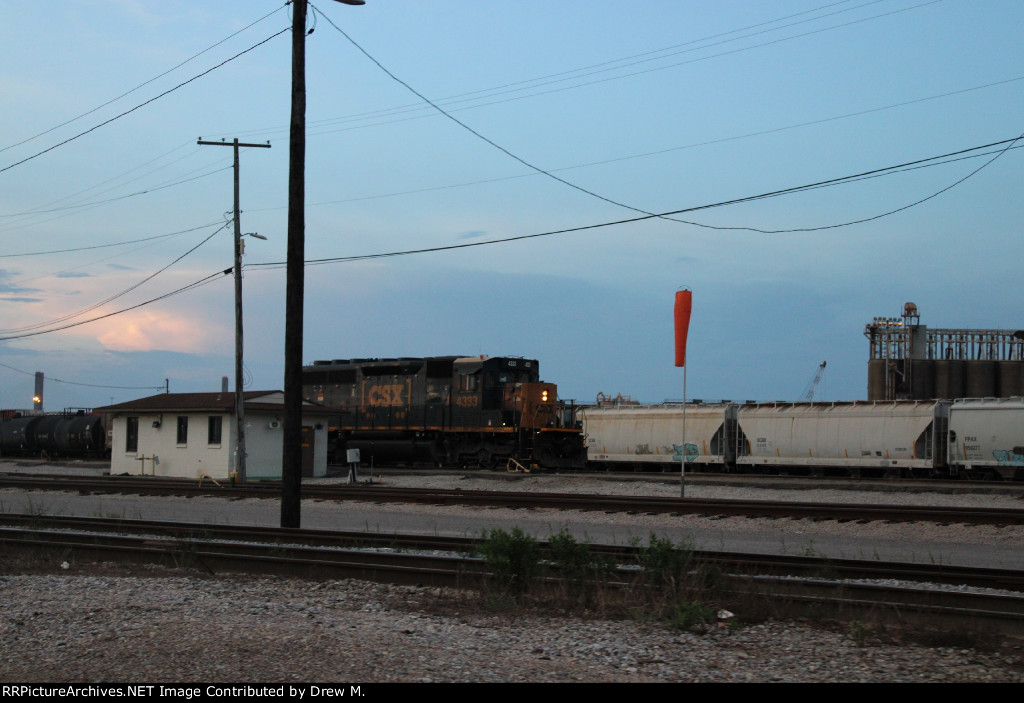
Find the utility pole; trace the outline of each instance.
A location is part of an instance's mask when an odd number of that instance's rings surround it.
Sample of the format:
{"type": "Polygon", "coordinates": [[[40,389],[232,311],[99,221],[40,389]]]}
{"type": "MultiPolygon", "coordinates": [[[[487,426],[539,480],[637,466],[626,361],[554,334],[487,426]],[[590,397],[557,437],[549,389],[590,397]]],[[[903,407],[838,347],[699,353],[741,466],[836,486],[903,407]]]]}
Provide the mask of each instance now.
{"type": "MultiPolygon", "coordinates": [[[[307,10],[307,0],[293,0],[292,5],[292,78],[290,118],[286,277],[284,379],[284,415],[282,473],[281,528],[301,528],[302,428],[302,362],[304,294],[304,250],[305,118],[306,96],[305,69],[305,45],[307,10]]],[[[366,0],[336,0],[347,5],[364,5],[366,0]]]]}
{"type": "Polygon", "coordinates": [[[234,268],[235,320],[235,408],[237,437],[235,471],[239,481],[246,481],[246,450],[245,437],[243,359],[243,319],[241,259],[242,253],[242,236],[240,224],[240,170],[239,147],[271,148],[269,143],[261,144],[240,143],[236,137],[231,143],[225,141],[217,142],[204,141],[200,139],[196,143],[200,145],[210,145],[233,146],[234,152],[234,268]]]}

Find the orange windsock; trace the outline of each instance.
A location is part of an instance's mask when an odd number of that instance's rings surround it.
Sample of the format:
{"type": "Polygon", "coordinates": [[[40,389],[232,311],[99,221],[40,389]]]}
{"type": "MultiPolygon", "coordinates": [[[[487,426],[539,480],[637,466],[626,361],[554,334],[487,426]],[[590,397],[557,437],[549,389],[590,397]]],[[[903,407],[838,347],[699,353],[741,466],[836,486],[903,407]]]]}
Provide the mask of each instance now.
{"type": "Polygon", "coordinates": [[[686,346],[692,303],[692,295],[690,290],[681,290],[676,292],[674,309],[675,331],[675,367],[685,366],[686,346]]]}

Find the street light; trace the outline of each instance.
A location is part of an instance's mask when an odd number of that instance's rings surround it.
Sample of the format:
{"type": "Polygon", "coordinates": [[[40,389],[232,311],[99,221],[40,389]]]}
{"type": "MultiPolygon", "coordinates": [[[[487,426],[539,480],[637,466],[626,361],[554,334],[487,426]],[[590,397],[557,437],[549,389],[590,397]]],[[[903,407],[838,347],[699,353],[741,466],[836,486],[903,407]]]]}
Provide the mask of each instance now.
{"type": "MultiPolygon", "coordinates": [[[[291,118],[290,123],[286,287],[285,353],[284,368],[284,399],[285,403],[283,437],[281,527],[301,527],[302,421],[302,359],[304,292],[304,179],[305,143],[305,47],[307,0],[293,0],[291,118]]],[[[335,0],[348,5],[364,5],[366,0],[335,0]]]]}

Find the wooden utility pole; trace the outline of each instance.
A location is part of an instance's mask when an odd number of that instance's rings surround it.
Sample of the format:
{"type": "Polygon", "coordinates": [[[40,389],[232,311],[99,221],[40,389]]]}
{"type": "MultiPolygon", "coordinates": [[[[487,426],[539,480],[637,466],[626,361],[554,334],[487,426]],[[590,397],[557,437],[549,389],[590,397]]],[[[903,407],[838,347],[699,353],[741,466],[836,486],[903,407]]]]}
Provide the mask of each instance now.
{"type": "MultiPolygon", "coordinates": [[[[304,288],[304,198],[306,86],[305,81],[305,48],[307,0],[292,0],[292,78],[289,144],[289,162],[285,321],[284,398],[285,405],[283,435],[281,528],[301,528],[302,430],[302,367],[304,288]]],[[[366,0],[336,0],[345,5],[363,5],[366,0]]]]}
{"type": "Polygon", "coordinates": [[[234,268],[235,314],[235,407],[237,440],[236,447],[235,473],[239,481],[246,481],[246,445],[245,440],[243,350],[243,317],[241,259],[242,253],[242,236],[240,224],[240,172],[239,147],[271,148],[269,143],[261,144],[240,143],[236,137],[232,142],[214,142],[199,140],[198,145],[210,145],[233,146],[234,152],[234,268]]]}
{"type": "Polygon", "coordinates": [[[283,432],[281,526],[287,528],[301,528],[301,446],[302,396],[301,377],[303,333],[304,287],[304,178],[305,156],[305,41],[307,0],[295,0],[292,4],[293,25],[292,30],[292,78],[289,153],[285,322],[284,395],[285,406],[283,432]]]}

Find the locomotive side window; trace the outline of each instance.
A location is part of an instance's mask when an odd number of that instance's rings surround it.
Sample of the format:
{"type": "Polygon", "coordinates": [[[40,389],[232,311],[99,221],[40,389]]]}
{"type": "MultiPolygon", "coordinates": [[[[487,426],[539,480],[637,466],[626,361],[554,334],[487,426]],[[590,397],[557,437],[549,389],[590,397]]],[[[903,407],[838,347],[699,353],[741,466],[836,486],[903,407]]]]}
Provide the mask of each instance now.
{"type": "Polygon", "coordinates": [[[125,452],[138,452],[138,417],[126,417],[126,443],[125,452]]]}

